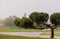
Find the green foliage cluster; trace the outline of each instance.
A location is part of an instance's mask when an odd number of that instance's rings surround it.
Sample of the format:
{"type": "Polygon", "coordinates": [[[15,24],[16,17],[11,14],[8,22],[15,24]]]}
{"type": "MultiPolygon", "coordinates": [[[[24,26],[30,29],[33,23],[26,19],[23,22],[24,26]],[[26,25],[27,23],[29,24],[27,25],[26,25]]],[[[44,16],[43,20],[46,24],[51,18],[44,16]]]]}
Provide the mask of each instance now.
{"type": "Polygon", "coordinates": [[[33,23],[32,20],[26,17],[22,17],[21,19],[19,18],[17,18],[14,20],[14,24],[17,26],[24,28],[32,28],[33,27],[33,23]]]}
{"type": "Polygon", "coordinates": [[[37,23],[36,27],[40,27],[39,28],[43,26],[44,26],[44,24],[48,21],[49,15],[47,13],[41,12],[32,12],[29,16],[30,19],[36,23],[37,23]]]}
{"type": "Polygon", "coordinates": [[[20,23],[20,27],[21,26],[24,28],[32,28],[33,27],[33,23],[31,19],[24,17],[23,17],[20,23]]]}
{"type": "Polygon", "coordinates": [[[60,25],[60,13],[55,13],[51,15],[50,18],[51,23],[56,25],[60,25]]]}
{"type": "Polygon", "coordinates": [[[46,23],[48,21],[49,15],[47,13],[41,12],[32,12],[29,16],[29,18],[25,17],[22,17],[21,21],[20,19],[15,19],[14,23],[18,26],[25,28],[33,28],[35,23],[37,26],[41,24],[42,23],[46,23]]]}
{"type": "Polygon", "coordinates": [[[42,23],[47,22],[47,21],[49,17],[50,16],[46,13],[42,12],[32,12],[29,17],[34,21],[37,23],[41,23],[42,21],[42,23]]]}
{"type": "Polygon", "coordinates": [[[20,24],[21,19],[20,18],[16,18],[14,22],[15,25],[17,26],[21,25],[20,24]]]}
{"type": "MultiPolygon", "coordinates": [[[[32,12],[29,16],[29,18],[25,17],[22,17],[22,19],[18,18],[16,18],[14,22],[16,26],[22,27],[25,28],[31,28],[36,25],[37,26],[44,26],[44,24],[48,21],[49,17],[49,14],[42,12],[32,12]]],[[[55,13],[51,15],[50,18],[51,23],[55,25],[60,25],[60,13],[55,13]]]]}

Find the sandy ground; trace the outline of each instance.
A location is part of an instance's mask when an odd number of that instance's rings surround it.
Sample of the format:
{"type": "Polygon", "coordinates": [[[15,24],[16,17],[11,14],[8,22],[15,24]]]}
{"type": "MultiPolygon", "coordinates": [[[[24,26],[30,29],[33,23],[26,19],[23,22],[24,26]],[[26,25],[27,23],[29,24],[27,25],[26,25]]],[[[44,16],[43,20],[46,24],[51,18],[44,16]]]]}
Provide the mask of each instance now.
{"type": "MultiPolygon", "coordinates": [[[[33,37],[39,37],[46,38],[50,38],[50,36],[43,36],[39,35],[44,33],[43,32],[0,32],[0,34],[12,35],[21,36],[33,37]]],[[[53,38],[57,38],[60,39],[60,37],[56,36],[53,38]]]]}

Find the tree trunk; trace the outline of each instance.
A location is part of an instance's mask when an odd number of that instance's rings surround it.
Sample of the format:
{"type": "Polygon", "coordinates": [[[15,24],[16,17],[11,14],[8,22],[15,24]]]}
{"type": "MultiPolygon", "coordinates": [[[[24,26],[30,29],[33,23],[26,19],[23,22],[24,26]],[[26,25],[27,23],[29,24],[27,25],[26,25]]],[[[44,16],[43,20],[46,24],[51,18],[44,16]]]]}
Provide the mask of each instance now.
{"type": "Polygon", "coordinates": [[[51,38],[54,38],[54,28],[51,28],[51,38]]]}

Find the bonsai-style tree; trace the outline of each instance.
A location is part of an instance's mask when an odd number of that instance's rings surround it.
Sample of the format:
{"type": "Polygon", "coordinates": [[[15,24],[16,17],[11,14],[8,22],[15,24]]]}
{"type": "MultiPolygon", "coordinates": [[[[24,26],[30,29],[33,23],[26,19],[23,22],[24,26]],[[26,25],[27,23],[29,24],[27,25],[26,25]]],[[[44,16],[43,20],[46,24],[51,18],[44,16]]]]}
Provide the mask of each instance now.
{"type": "Polygon", "coordinates": [[[41,23],[46,23],[48,21],[49,15],[47,13],[41,12],[32,12],[29,16],[31,20],[37,23],[38,25],[39,27],[41,23]]]}

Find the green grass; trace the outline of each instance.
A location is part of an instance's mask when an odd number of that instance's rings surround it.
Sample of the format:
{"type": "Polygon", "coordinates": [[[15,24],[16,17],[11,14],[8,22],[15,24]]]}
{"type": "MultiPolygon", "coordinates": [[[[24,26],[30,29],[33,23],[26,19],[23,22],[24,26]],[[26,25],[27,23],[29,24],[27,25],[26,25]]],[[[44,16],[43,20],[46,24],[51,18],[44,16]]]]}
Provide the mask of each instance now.
{"type": "Polygon", "coordinates": [[[4,35],[0,35],[0,39],[47,39],[49,38],[44,38],[32,37],[28,37],[18,36],[14,36],[4,35]]]}
{"type": "MultiPolygon", "coordinates": [[[[25,29],[17,28],[5,27],[0,27],[0,32],[44,32],[46,36],[47,35],[48,35],[50,34],[46,32],[50,32],[50,30],[46,30],[34,29],[25,29]],[[46,33],[47,33],[47,34],[46,35],[46,33]]],[[[59,34],[60,30],[55,29],[55,31],[54,31],[56,35],[56,36],[60,36],[60,32],[59,34]]],[[[43,33],[43,35],[44,35],[44,34],[43,33]]]]}
{"type": "Polygon", "coordinates": [[[34,29],[23,29],[17,28],[5,27],[0,27],[0,32],[49,32],[51,30],[46,30],[34,29]]]}
{"type": "MultiPolygon", "coordinates": [[[[50,36],[52,34],[49,32],[44,32],[44,33],[40,35],[44,36],[50,36]]],[[[56,36],[60,36],[60,32],[55,32],[54,35],[56,36]]]]}
{"type": "MultiPolygon", "coordinates": [[[[56,29],[54,31],[54,36],[60,36],[60,30],[56,29]]],[[[51,34],[51,30],[46,32],[45,32],[42,34],[40,35],[45,36],[50,36],[51,34]]]]}
{"type": "MultiPolygon", "coordinates": [[[[5,27],[0,27],[0,32],[50,32],[50,30],[46,30],[34,29],[25,29],[17,28],[5,27]]],[[[60,30],[55,30],[55,32],[60,32],[60,30]]]]}

